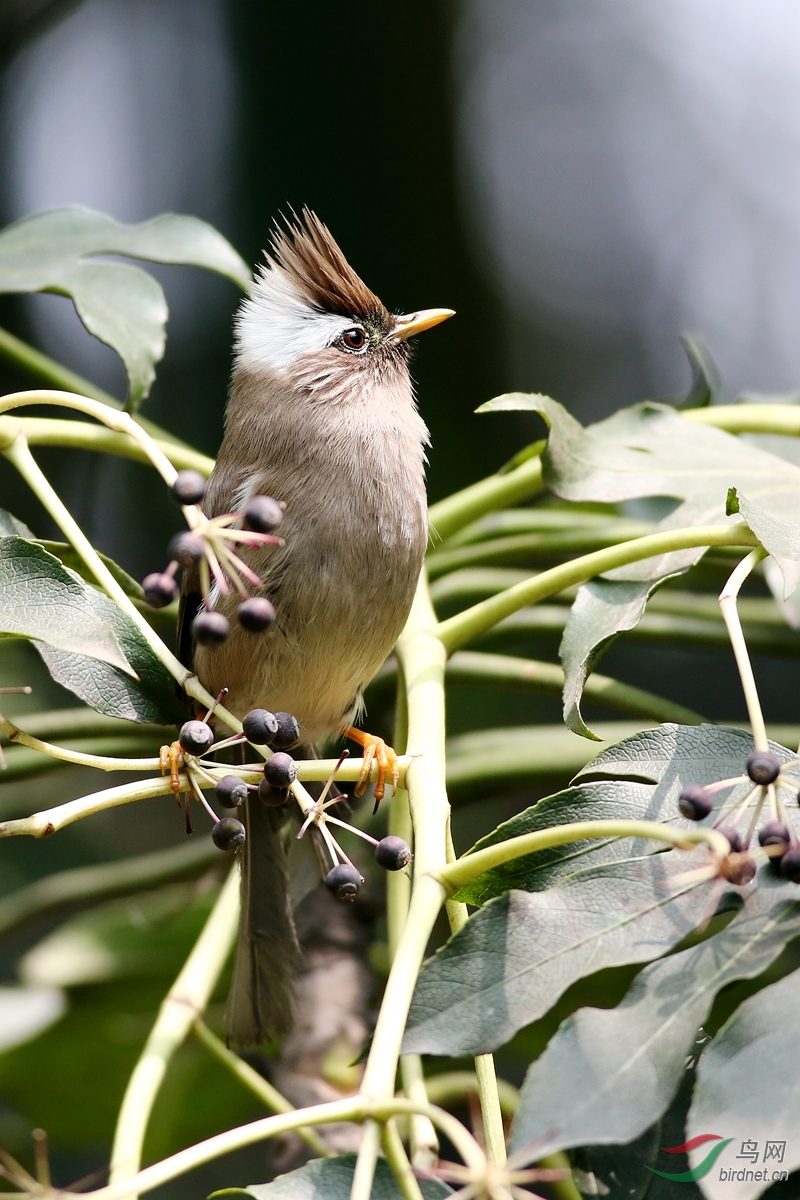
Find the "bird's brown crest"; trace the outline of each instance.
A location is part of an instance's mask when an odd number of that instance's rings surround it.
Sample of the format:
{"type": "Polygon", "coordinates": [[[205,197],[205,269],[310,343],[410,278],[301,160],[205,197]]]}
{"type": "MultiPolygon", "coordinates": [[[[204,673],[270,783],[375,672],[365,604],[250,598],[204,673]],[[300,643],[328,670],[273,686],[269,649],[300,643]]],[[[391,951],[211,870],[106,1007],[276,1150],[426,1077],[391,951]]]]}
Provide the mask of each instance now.
{"type": "Polygon", "coordinates": [[[314,213],[305,207],[296,223],[286,222],[286,228],[277,228],[272,238],[273,261],[287,273],[293,283],[309,303],[323,311],[350,317],[366,318],[372,316],[390,322],[390,315],[380,300],[366,285],[349,264],[330,232],[314,213]]]}

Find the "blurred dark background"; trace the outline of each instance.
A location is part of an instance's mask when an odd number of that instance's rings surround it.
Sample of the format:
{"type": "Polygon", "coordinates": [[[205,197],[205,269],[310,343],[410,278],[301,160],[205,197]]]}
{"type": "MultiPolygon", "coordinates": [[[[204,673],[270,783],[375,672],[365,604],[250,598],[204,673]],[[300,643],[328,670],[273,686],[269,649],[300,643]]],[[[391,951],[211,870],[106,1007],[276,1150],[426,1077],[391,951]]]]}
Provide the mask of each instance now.
{"type": "MultiPolygon", "coordinates": [[[[197,214],[219,227],[249,262],[256,262],[278,214],[308,204],[327,222],[356,268],[392,309],[453,306],[458,317],[420,342],[414,366],[422,412],[431,429],[430,490],[433,500],[490,472],[539,432],[532,418],[473,415],[478,403],[512,388],[550,393],[586,422],[640,399],[675,396],[690,382],[678,335],[689,330],[704,336],[720,369],[726,401],[745,391],[794,392],[800,385],[800,11],[792,0],[661,0],[424,0],[336,5],[316,0],[0,0],[0,218],[3,224],[44,208],[80,202],[132,223],[168,210],[197,214]]],[[[125,1074],[179,957],[164,956],[152,978],[87,990],[69,1018],[89,1029],[108,1019],[108,1072],[42,1039],[0,1077],[13,1091],[0,1115],[0,1142],[37,1120],[52,1126],[63,1182],[100,1162],[125,1074]],[[59,1078],[82,1078],[86,1104],[107,1109],[106,1125],[79,1121],[82,1092],[54,1093],[41,1111],[41,1076],[57,1059],[59,1078]]],[[[156,267],[170,301],[169,347],[144,414],[212,455],[219,443],[230,359],[231,319],[239,298],[233,285],[197,270],[156,267]]],[[[139,576],[162,565],[165,540],[177,525],[174,507],[143,468],[86,454],[42,451],[39,458],[96,544],[139,576]]],[[[157,804],[80,823],[48,844],[18,842],[2,853],[3,891],[52,869],[134,853],[181,834],[157,804]]],[[[620,645],[602,668],[706,711],[744,718],[738,680],[725,654],[687,655],[620,645]]],[[[122,398],[124,375],[114,354],[85,333],[65,298],[0,298],[0,323],[122,398]]],[[[193,1104],[204,1087],[201,1060],[187,1057],[161,1112],[171,1148],[219,1127],[193,1104]]],[[[2,649],[3,682],[34,682],[36,698],[8,702],[18,712],[71,703],[22,647],[2,649]]],[[[760,660],[768,719],[797,720],[793,666],[760,660]]],[[[494,696],[490,724],[559,719],[557,700],[494,696]]],[[[52,528],[6,467],[0,468],[0,502],[45,536],[52,528]]],[[[453,702],[454,731],[486,724],[485,697],[459,692],[453,702]]],[[[0,360],[2,391],[31,385],[31,379],[0,360]]],[[[53,776],[24,785],[54,803],[53,776]]],[[[232,1083],[231,1124],[250,1112],[232,1083]]],[[[5,959],[7,979],[24,944],[13,944],[5,959]]],[[[556,638],[533,649],[554,660],[556,638]]],[[[201,1182],[222,1187],[227,1167],[201,1182]]],[[[89,782],[69,776],[73,795],[89,782]]]]}

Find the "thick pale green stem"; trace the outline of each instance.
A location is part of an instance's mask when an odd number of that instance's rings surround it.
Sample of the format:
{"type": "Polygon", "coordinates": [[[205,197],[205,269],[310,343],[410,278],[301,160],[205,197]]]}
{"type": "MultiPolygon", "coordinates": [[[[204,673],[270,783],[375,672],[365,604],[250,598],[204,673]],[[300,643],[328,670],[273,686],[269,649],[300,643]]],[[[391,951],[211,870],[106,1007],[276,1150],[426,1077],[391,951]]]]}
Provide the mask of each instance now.
{"type": "MultiPolygon", "coordinates": [[[[405,1151],[395,1120],[391,1119],[383,1125],[381,1133],[381,1143],[388,1161],[391,1166],[403,1196],[405,1200],[424,1200],[421,1189],[405,1151]]],[[[410,1120],[428,1119],[416,1114],[410,1120]]]]}
{"type": "MultiPolygon", "coordinates": [[[[119,1114],[111,1155],[110,1182],[112,1187],[136,1175],[140,1168],[143,1143],[150,1114],[171,1057],[187,1036],[195,1019],[203,1013],[232,947],[237,931],[239,915],[239,870],[234,865],[201,934],[184,966],[164,1001],[141,1056],[130,1078],[119,1114]]],[[[133,1189],[121,1194],[133,1197],[137,1192],[133,1189]]]]}
{"type": "Polygon", "coordinates": [[[712,828],[700,828],[689,830],[677,830],[656,822],[631,820],[575,822],[512,838],[467,855],[439,870],[436,875],[450,895],[454,895],[460,888],[480,874],[506,862],[550,847],[593,838],[641,837],[660,841],[677,848],[686,849],[705,842],[720,859],[726,857],[730,851],[729,841],[712,828]]]}
{"type": "MultiPolygon", "coordinates": [[[[38,812],[26,817],[0,822],[0,837],[19,836],[46,837],[76,821],[106,809],[168,793],[170,789],[170,777],[157,777],[101,790],[88,796],[64,803],[51,809],[38,812]]],[[[185,775],[179,775],[183,790],[189,786],[185,775]]]]}
{"type": "MultiPolygon", "coordinates": [[[[295,1111],[294,1106],[271,1084],[251,1066],[227,1047],[208,1027],[198,1016],[194,1022],[194,1031],[198,1038],[212,1054],[272,1111],[276,1113],[287,1113],[295,1111]]],[[[328,1143],[311,1129],[300,1126],[296,1131],[317,1156],[328,1157],[334,1154],[328,1143]]]]}
{"type": "Polygon", "coordinates": [[[438,635],[449,654],[520,609],[615,568],[677,550],[705,546],[733,546],[758,547],[758,538],[743,524],[685,528],[646,536],[580,557],[541,573],[494,596],[442,622],[438,628],[438,635]]]}
{"type": "MultiPolygon", "coordinates": [[[[409,619],[397,647],[405,675],[408,704],[408,764],[406,778],[414,830],[414,878],[408,918],[400,938],[389,975],[362,1084],[362,1091],[368,1098],[385,1098],[393,1094],[400,1047],[410,1002],[432,928],[444,898],[444,889],[430,873],[446,865],[446,833],[449,811],[445,781],[445,755],[444,648],[435,633],[435,618],[423,573],[409,619]]],[[[366,1126],[351,1196],[353,1200],[369,1200],[374,1172],[377,1141],[366,1126]]]]}
{"type": "Polygon", "coordinates": [[[751,572],[766,555],[766,551],[760,548],[745,557],[732,573],[719,597],[719,607],[725,622],[741,681],[756,749],[766,751],[769,747],[766,729],[753,670],[737,607],[738,595],[742,585],[751,572]]]}
{"type": "Polygon", "coordinates": [[[544,490],[540,457],[536,456],[525,461],[518,467],[506,473],[493,475],[431,506],[429,510],[429,518],[432,536],[443,539],[488,512],[516,504],[531,498],[544,490]]]}
{"type": "Polygon", "coordinates": [[[735,405],[712,405],[704,408],[687,410],[680,413],[682,417],[695,423],[713,426],[734,434],[743,433],[757,433],[780,434],[791,436],[800,436],[800,409],[795,405],[767,404],[737,404],[735,405]]]}
{"type": "MultiPolygon", "coordinates": [[[[12,420],[30,445],[42,445],[81,449],[106,453],[144,463],[149,463],[149,457],[138,443],[127,434],[117,432],[104,426],[92,425],[86,422],[51,418],[25,417],[1,417],[0,422],[0,438],[6,438],[12,420]]],[[[177,470],[188,468],[197,470],[208,477],[214,466],[214,460],[198,451],[162,436],[152,439],[177,470]]]]}

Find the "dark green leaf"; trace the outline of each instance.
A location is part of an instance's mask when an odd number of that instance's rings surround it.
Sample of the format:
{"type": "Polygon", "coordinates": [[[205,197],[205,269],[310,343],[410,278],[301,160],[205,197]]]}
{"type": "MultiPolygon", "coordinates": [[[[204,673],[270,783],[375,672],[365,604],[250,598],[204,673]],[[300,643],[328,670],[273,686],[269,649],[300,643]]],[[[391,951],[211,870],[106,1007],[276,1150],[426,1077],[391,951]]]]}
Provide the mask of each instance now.
{"type": "Polygon", "coordinates": [[[677,401],[676,407],[680,409],[689,408],[706,407],[714,402],[721,388],[721,381],[717,367],[704,340],[697,334],[683,334],[679,339],[689,361],[692,372],[692,383],[688,392],[677,401]]]}
{"type": "MultiPolygon", "coordinates": [[[[752,734],[730,727],[709,725],[685,726],[668,723],[633,735],[601,751],[576,777],[575,783],[599,779],[623,779],[648,781],[658,785],[654,794],[654,802],[676,804],[681,789],[688,783],[706,784],[744,774],[746,756],[753,750],[752,734]]],[[[770,741],[770,747],[783,763],[796,761],[797,756],[783,746],[770,741]]]]}
{"type": "MultiPolygon", "coordinates": [[[[230,1189],[213,1195],[244,1194],[263,1200],[349,1200],[353,1180],[356,1154],[345,1154],[334,1158],[313,1160],[299,1169],[278,1177],[271,1182],[259,1185],[251,1185],[245,1189],[230,1189]]],[[[379,1157],[370,1200],[402,1200],[402,1193],[386,1160],[379,1157]]],[[[425,1200],[436,1200],[453,1194],[451,1189],[441,1181],[421,1179],[419,1185],[425,1200]]]]}
{"type": "Polygon", "coordinates": [[[788,941],[800,934],[800,906],[786,895],[793,885],[763,883],[748,895],[742,910],[725,929],[703,943],[644,968],[621,1005],[613,1010],[581,1009],[563,1024],[539,1060],[528,1070],[512,1135],[512,1152],[525,1152],[531,1158],[581,1144],[612,1144],[635,1139],[666,1110],[680,1082],[686,1057],[718,991],[734,980],[756,977],[776,959],[788,941]]]}
{"type": "MultiPolygon", "coordinates": [[[[542,456],[545,484],[561,498],[579,501],[618,501],[657,496],[674,497],[682,502],[657,526],[661,530],[725,522],[729,489],[736,488],[743,517],[781,567],[788,596],[800,581],[800,470],[797,466],[712,427],[689,422],[667,406],[646,403],[615,413],[612,417],[585,429],[558,403],[540,395],[510,394],[489,402],[478,411],[524,409],[540,413],[551,427],[547,447],[542,456]]],[[[610,580],[656,581],[689,567],[704,554],[702,547],[658,556],[607,574],[610,580]]],[[[605,611],[592,645],[591,625],[583,620],[582,659],[597,661],[601,647],[616,633],[631,626],[627,592],[621,592],[616,607],[622,624],[613,627],[610,586],[606,591],[605,611]]],[[[579,693],[579,665],[569,694],[565,693],[565,710],[572,711],[579,693]]]]}
{"type": "Polygon", "coordinates": [[[122,255],[159,262],[200,266],[227,276],[246,289],[251,275],[245,263],[222,235],[206,223],[194,217],[166,214],[139,225],[125,226],[104,215],[81,207],[69,207],[41,213],[14,223],[0,234],[0,292],[54,291],[70,295],[87,329],[120,353],[128,374],[132,407],[148,394],[154,375],[154,366],[163,355],[167,306],[160,286],[152,276],[133,266],[96,260],[96,255],[122,255]]]}
{"type": "Polygon", "coordinates": [[[161,724],[172,724],[186,719],[186,713],[179,703],[177,685],[128,616],[107,595],[87,586],[85,592],[95,613],[110,624],[138,678],[134,679],[111,667],[76,654],[66,654],[47,645],[36,645],[52,676],[98,712],[130,721],[161,724]]]}
{"type": "Polygon", "coordinates": [[[683,853],[652,854],[638,862],[613,863],[579,873],[556,885],[535,893],[515,891],[488,902],[422,969],[417,983],[404,1042],[404,1052],[458,1056],[488,1053],[507,1042],[517,1030],[546,1014],[570,984],[586,975],[608,967],[652,960],[675,945],[692,930],[708,902],[710,883],[686,885],[678,892],[670,882],[692,863],[683,853]]]}
{"type": "MultiPolygon", "coordinates": [[[[767,1166],[769,1177],[775,1169],[791,1171],[800,1167],[800,1013],[797,1002],[800,978],[796,972],[752,996],[741,1005],[705,1051],[700,1062],[697,1084],[687,1126],[687,1137],[714,1130],[735,1139],[737,1148],[744,1139],[759,1143],[758,1166],[749,1161],[733,1161],[735,1154],[728,1154],[721,1166],[750,1167],[754,1172],[767,1166]],[[772,1153],[781,1156],[764,1161],[768,1143],[776,1147],[772,1153]]],[[[703,1183],[703,1191],[710,1200],[750,1200],[766,1191],[770,1180],[719,1181],[714,1172],[703,1183]]],[[[693,1166],[703,1157],[701,1148],[689,1155],[693,1166]]]]}
{"type": "MultiPolygon", "coordinates": [[[[558,825],[587,820],[615,819],[626,820],[670,820],[674,823],[683,823],[674,804],[666,804],[661,800],[653,804],[653,785],[615,781],[591,783],[567,789],[544,799],[501,825],[477,843],[468,853],[519,836],[558,825]]],[[[458,892],[457,899],[473,905],[483,905],[491,899],[513,889],[539,891],[588,867],[616,861],[637,859],[658,847],[641,839],[607,839],[567,843],[515,859],[475,877],[458,892]]]]}
{"type": "MultiPolygon", "coordinates": [[[[96,584],[96,578],[74,547],[67,543],[38,539],[33,539],[66,566],[91,584],[96,584]]],[[[142,600],[144,595],[141,585],[113,560],[97,551],[99,557],[116,581],[129,596],[142,600]]],[[[33,538],[33,535],[26,534],[22,536],[33,538]]]]}
{"type": "Polygon", "coordinates": [[[574,732],[595,740],[599,740],[583,721],[580,709],[580,702],[586,680],[603,654],[621,632],[634,628],[640,621],[650,596],[660,582],[642,581],[620,582],[597,579],[580,588],[564,631],[559,651],[565,674],[563,693],[563,710],[565,725],[574,732]]]}
{"type": "Polygon", "coordinates": [[[82,583],[55,558],[39,545],[17,536],[0,537],[0,633],[36,639],[38,646],[52,647],[58,653],[81,655],[94,664],[102,662],[130,676],[135,669],[126,659],[108,615],[97,610],[82,583]]]}

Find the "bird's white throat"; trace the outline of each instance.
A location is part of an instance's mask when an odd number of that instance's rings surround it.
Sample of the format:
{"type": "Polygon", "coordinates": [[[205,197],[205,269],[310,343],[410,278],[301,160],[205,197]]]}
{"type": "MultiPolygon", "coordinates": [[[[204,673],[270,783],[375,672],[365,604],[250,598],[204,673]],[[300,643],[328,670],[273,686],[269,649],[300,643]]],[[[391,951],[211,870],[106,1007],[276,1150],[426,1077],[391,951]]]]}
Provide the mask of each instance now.
{"type": "Polygon", "coordinates": [[[261,269],[252,287],[250,296],[243,301],[236,318],[235,325],[237,366],[250,371],[266,370],[277,371],[287,370],[301,355],[326,349],[348,328],[353,325],[353,318],[324,312],[308,303],[289,277],[280,267],[271,265],[261,269]]]}

